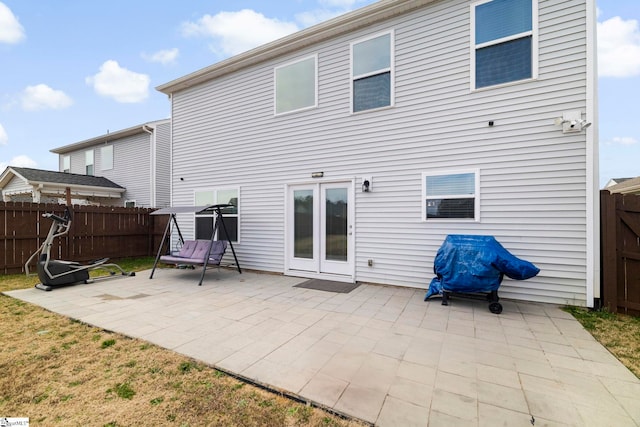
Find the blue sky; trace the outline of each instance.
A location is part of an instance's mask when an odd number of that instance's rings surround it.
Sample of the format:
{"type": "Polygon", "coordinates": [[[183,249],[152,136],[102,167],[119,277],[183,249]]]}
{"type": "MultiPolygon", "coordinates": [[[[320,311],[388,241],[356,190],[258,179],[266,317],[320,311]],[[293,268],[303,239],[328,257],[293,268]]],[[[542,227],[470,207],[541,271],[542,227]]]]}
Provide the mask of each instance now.
{"type": "MultiPolygon", "coordinates": [[[[374,0],[185,0],[166,2],[147,0],[66,0],[62,1],[0,0],[0,172],[8,165],[58,170],[57,157],[48,150],[150,121],[170,117],[169,102],[155,87],[241,52],[348,11],[374,2],[374,0]]],[[[609,178],[640,176],[640,0],[608,0],[600,2],[598,8],[600,180],[602,186],[609,178]]]]}

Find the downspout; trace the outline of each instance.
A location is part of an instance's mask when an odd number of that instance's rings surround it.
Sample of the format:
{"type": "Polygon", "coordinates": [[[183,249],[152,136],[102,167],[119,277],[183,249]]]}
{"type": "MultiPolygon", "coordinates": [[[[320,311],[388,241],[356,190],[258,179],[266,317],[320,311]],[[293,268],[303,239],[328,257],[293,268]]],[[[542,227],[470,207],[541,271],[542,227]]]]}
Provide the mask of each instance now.
{"type": "Polygon", "coordinates": [[[154,128],[144,124],[141,129],[151,135],[150,154],[150,207],[156,207],[156,139],[154,128]]]}
{"type": "Polygon", "coordinates": [[[586,0],[586,61],[586,117],[593,125],[586,129],[586,202],[587,206],[586,219],[587,255],[586,266],[587,270],[586,285],[587,307],[594,307],[596,300],[601,300],[601,277],[600,232],[599,175],[599,127],[597,85],[597,17],[595,0],[586,0]]]}

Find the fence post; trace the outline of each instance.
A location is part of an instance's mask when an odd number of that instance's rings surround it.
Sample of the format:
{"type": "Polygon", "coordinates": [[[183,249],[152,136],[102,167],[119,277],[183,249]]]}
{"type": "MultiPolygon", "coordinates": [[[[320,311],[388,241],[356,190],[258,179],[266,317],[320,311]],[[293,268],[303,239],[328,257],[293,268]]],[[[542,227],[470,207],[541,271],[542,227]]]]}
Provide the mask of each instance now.
{"type": "Polygon", "coordinates": [[[602,266],[603,305],[609,312],[618,313],[617,276],[617,237],[618,233],[617,226],[617,218],[616,211],[619,195],[615,194],[610,194],[608,190],[601,190],[601,222],[602,232],[601,247],[602,266]]]}

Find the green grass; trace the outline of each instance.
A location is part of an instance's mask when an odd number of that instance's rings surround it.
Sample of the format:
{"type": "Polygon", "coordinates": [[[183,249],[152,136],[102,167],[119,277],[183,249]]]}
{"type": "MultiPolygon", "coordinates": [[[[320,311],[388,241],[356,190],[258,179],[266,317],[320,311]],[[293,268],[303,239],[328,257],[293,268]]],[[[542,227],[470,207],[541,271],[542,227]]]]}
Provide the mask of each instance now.
{"type": "Polygon", "coordinates": [[[612,313],[606,310],[591,310],[586,308],[569,306],[564,308],[565,311],[573,315],[582,325],[590,333],[617,358],[637,376],[640,378],[640,318],[621,314],[612,313]]]}

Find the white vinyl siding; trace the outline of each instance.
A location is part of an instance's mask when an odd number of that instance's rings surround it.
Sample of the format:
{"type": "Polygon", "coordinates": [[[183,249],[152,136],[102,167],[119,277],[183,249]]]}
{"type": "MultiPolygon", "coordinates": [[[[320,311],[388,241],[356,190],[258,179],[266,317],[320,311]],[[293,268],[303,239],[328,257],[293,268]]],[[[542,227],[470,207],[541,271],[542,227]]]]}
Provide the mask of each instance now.
{"type": "MultiPolygon", "coordinates": [[[[557,303],[586,304],[587,201],[586,134],[564,135],[552,122],[566,110],[586,110],[585,1],[540,2],[539,15],[539,78],[514,85],[503,85],[480,91],[469,91],[470,8],[467,0],[438,1],[412,12],[355,31],[260,64],[172,94],[173,138],[173,206],[193,204],[193,188],[205,188],[214,183],[220,188],[240,188],[242,195],[242,243],[235,246],[242,267],[275,272],[284,272],[285,185],[312,182],[311,172],[324,171],[323,181],[354,179],[359,183],[363,176],[371,176],[375,185],[371,193],[355,192],[355,274],[358,281],[426,288],[433,275],[433,258],[447,234],[490,234],[515,255],[534,263],[542,270],[538,276],[521,283],[505,279],[499,291],[502,297],[557,303]],[[387,32],[394,29],[394,108],[371,110],[364,114],[352,114],[350,47],[353,42],[387,32]],[[481,221],[421,221],[422,173],[429,168],[441,170],[479,170],[481,221]],[[281,116],[273,116],[273,67],[318,52],[319,108],[281,116]],[[374,259],[373,267],[367,267],[367,259],[374,259]]],[[[188,224],[183,232],[194,235],[188,224]]]]}
{"type": "Polygon", "coordinates": [[[155,139],[156,143],[155,150],[155,182],[156,202],[154,207],[160,208],[170,206],[170,184],[171,180],[170,167],[170,130],[171,126],[169,120],[165,123],[158,124],[155,129],[155,139]]]}
{"type": "Polygon", "coordinates": [[[63,156],[62,157],[62,162],[61,171],[66,173],[70,173],[71,165],[71,160],[69,155],[65,155],[63,156]]]}
{"type": "MultiPolygon", "coordinates": [[[[72,173],[84,174],[87,168],[85,164],[88,160],[89,153],[94,153],[93,164],[94,171],[99,171],[99,175],[104,177],[127,189],[121,199],[110,201],[123,207],[126,200],[135,200],[138,207],[151,207],[151,169],[150,147],[152,135],[142,131],[137,134],[111,141],[109,145],[113,147],[113,160],[106,159],[112,163],[112,169],[103,169],[103,143],[96,144],[92,150],[81,149],[69,153],[72,173]]],[[[168,170],[168,160],[164,159],[164,167],[168,170]]],[[[165,200],[169,199],[168,190],[166,190],[165,200]]],[[[165,139],[167,139],[168,129],[165,129],[165,139]]],[[[164,176],[168,181],[167,171],[164,176]]],[[[166,152],[163,157],[169,157],[166,152]]]]}

